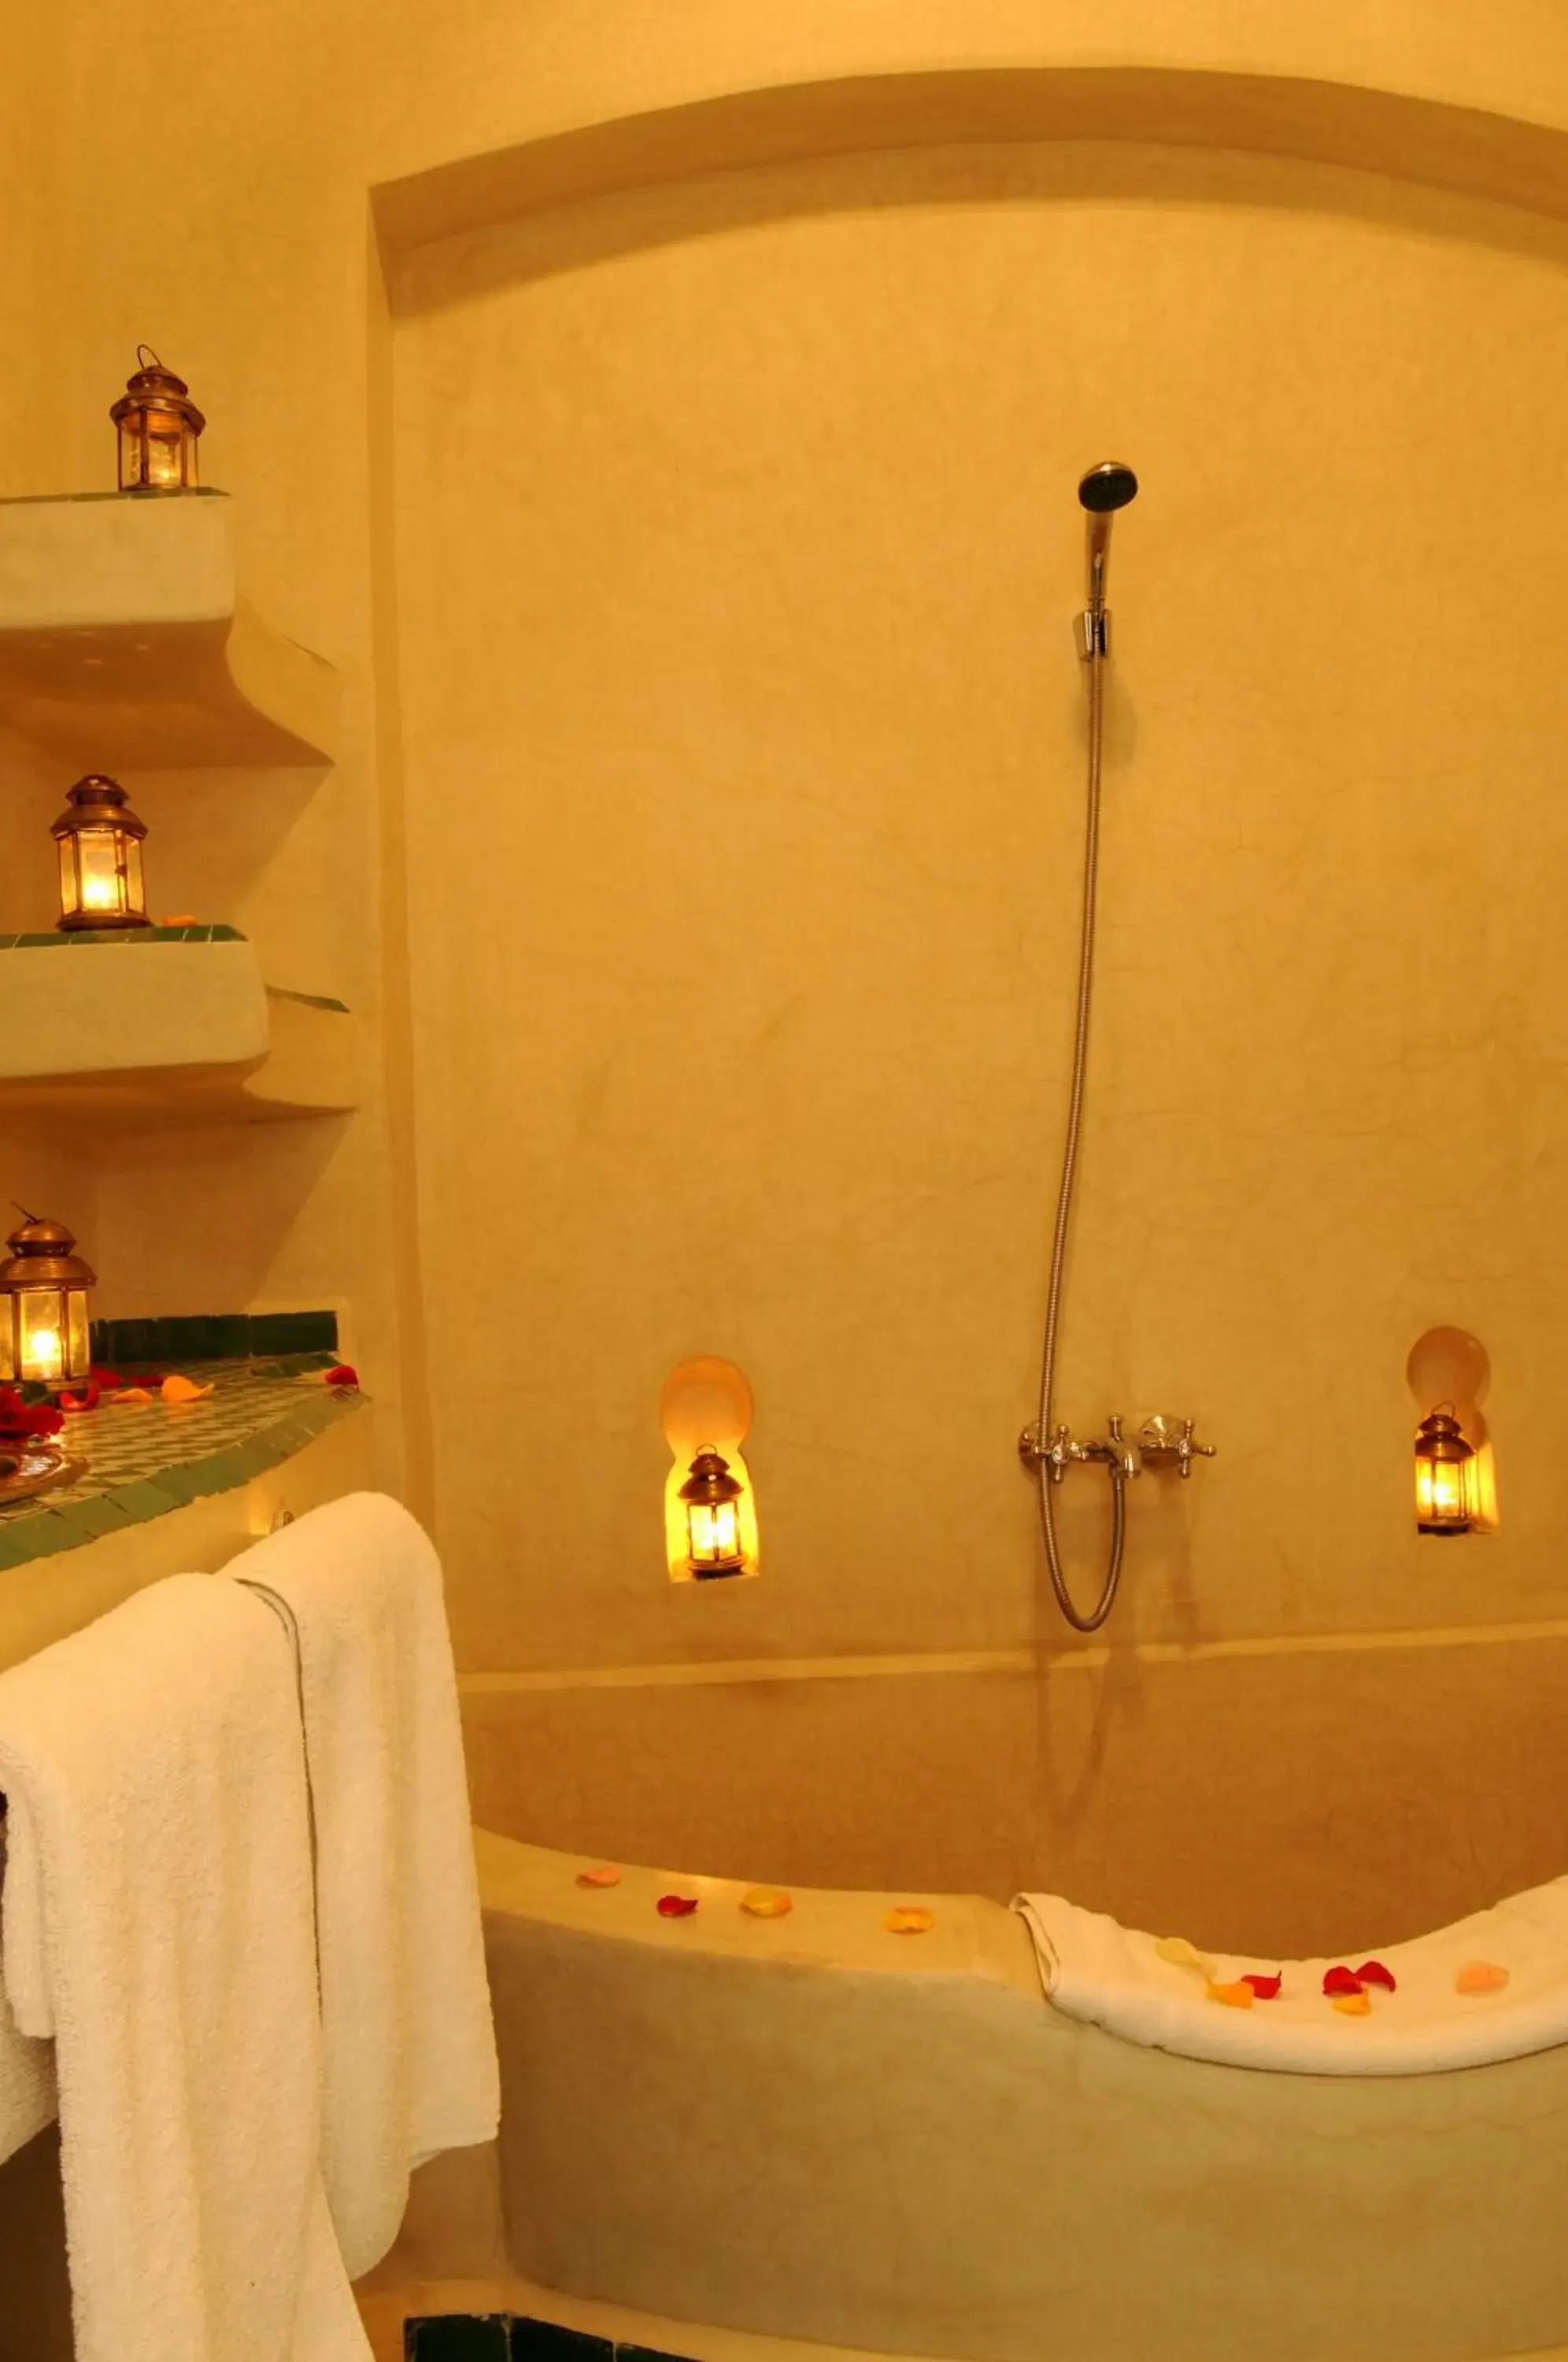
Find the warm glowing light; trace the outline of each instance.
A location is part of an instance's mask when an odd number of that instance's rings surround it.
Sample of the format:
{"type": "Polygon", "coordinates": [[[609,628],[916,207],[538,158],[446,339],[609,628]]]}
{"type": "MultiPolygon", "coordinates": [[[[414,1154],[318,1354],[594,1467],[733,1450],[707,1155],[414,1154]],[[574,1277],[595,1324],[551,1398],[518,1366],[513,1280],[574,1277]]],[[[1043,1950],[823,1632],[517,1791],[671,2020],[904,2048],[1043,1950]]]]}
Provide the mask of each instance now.
{"type": "Polygon", "coordinates": [[[141,849],[147,827],[130,809],[125,790],[115,780],[95,773],[79,780],[68,791],[67,807],[50,831],[58,845],[61,914],[57,925],[65,932],[148,925],[141,849]]]}
{"type": "Polygon", "coordinates": [[[1416,1440],[1415,1461],[1417,1521],[1419,1530],[1438,1535],[1469,1532],[1473,1517],[1474,1451],[1463,1435],[1452,1403],[1438,1406],[1422,1422],[1416,1440]]]}
{"type": "Polygon", "coordinates": [[[693,1577],[700,1580],[736,1574],[745,1570],[745,1555],[741,1542],[738,1507],[743,1488],[729,1471],[729,1464],[712,1445],[706,1445],[694,1456],[687,1479],[679,1488],[679,1498],[685,1506],[689,1569],[693,1577]]]}
{"type": "Polygon", "coordinates": [[[162,366],[148,346],[138,347],[138,359],[142,365],[127,382],[126,393],[113,405],[110,414],[118,436],[118,483],[124,492],[176,492],[197,488],[197,441],[206,422],[189,396],[186,383],[162,366]]]}
{"type": "Polygon", "coordinates": [[[9,1239],[12,1259],[0,1265],[0,1381],[39,1381],[48,1385],[74,1385],[87,1379],[92,1360],[87,1296],[96,1278],[89,1265],[72,1252],[76,1242],[63,1225],[29,1215],[9,1239]]]}

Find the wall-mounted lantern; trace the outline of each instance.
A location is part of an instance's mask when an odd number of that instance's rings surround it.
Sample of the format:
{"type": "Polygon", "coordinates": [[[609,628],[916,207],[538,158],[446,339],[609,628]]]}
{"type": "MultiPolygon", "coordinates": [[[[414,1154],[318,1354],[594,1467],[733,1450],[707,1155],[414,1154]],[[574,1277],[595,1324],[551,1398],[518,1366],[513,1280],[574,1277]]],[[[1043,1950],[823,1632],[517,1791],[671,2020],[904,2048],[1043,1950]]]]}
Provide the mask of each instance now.
{"type": "Polygon", "coordinates": [[[94,1270],[72,1252],[76,1240],[63,1225],[26,1213],[26,1220],[8,1239],[12,1258],[0,1265],[0,1381],[39,1381],[53,1386],[74,1386],[88,1380],[91,1361],[88,1295],[95,1281],[94,1270]]]}
{"type": "Polygon", "coordinates": [[[1470,1531],[1472,1521],[1472,1466],[1474,1455],[1449,1403],[1438,1406],[1420,1424],[1415,1444],[1415,1474],[1418,1530],[1432,1534],[1461,1534],[1470,1531]]]}
{"type": "Polygon", "coordinates": [[[61,931],[131,928],[148,924],[140,845],[148,833],[146,824],[131,811],[125,789],[105,775],[88,775],[68,789],[67,809],[53,824],[51,832],[59,849],[61,916],[56,923],[61,931]]]}
{"type": "Polygon", "coordinates": [[[704,1580],[737,1574],[745,1570],[745,1557],[740,1536],[739,1507],[743,1487],[730,1473],[728,1463],[712,1446],[704,1446],[693,1459],[686,1482],[679,1487],[679,1497],[686,1506],[689,1567],[694,1579],[704,1580]]]}
{"type": "Polygon", "coordinates": [[[165,368],[149,348],[138,346],[138,370],[128,380],[126,392],[113,404],[110,414],[118,435],[118,481],[121,491],[141,492],[179,492],[197,487],[197,440],[204,428],[204,416],[189,399],[187,384],[165,368]]]}

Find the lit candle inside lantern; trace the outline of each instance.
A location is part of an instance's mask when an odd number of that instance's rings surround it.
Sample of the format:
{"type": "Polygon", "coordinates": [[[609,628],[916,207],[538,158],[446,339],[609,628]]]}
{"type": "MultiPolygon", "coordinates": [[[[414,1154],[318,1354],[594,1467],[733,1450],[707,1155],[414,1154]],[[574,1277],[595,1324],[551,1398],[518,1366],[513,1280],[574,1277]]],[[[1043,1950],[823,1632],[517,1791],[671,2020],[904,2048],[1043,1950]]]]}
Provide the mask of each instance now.
{"type": "Polygon", "coordinates": [[[26,1379],[52,1381],[60,1377],[63,1366],[60,1334],[56,1329],[41,1328],[33,1330],[28,1338],[24,1349],[22,1375],[26,1379]]]}

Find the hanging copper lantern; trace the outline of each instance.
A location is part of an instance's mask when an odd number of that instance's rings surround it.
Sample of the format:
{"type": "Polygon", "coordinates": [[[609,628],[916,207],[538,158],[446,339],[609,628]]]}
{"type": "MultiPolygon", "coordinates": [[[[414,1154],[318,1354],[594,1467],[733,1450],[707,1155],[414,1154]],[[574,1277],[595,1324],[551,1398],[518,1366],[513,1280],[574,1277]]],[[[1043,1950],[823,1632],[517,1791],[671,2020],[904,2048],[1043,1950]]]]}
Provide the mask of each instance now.
{"type": "Polygon", "coordinates": [[[91,1363],[88,1292],[95,1283],[95,1273],[72,1252],[76,1240],[65,1226],[20,1210],[27,1218],[7,1241],[13,1257],[0,1266],[0,1382],[38,1381],[54,1386],[73,1386],[88,1380],[91,1363]]]}
{"type": "Polygon", "coordinates": [[[1420,1424],[1415,1443],[1415,1470],[1418,1531],[1433,1534],[1460,1534],[1471,1530],[1474,1449],[1464,1439],[1452,1403],[1438,1406],[1420,1424]]]}
{"type": "Polygon", "coordinates": [[[703,1580],[737,1574],[745,1570],[745,1557],[740,1540],[738,1507],[744,1488],[729,1472],[729,1464],[712,1446],[705,1446],[695,1455],[687,1481],[679,1487],[679,1497],[686,1506],[690,1571],[695,1579],[703,1580]]]}
{"type": "Polygon", "coordinates": [[[118,483],[121,491],[143,492],[176,492],[194,489],[198,485],[197,440],[204,428],[204,416],[189,399],[186,383],[164,367],[149,347],[138,346],[138,370],[128,380],[126,393],[114,403],[110,414],[118,435],[118,483]]]}
{"type": "Polygon", "coordinates": [[[61,915],[56,925],[61,931],[134,928],[149,924],[140,846],[148,833],[146,824],[131,811],[125,789],[105,775],[88,775],[67,790],[67,808],[50,830],[59,848],[61,915]]]}

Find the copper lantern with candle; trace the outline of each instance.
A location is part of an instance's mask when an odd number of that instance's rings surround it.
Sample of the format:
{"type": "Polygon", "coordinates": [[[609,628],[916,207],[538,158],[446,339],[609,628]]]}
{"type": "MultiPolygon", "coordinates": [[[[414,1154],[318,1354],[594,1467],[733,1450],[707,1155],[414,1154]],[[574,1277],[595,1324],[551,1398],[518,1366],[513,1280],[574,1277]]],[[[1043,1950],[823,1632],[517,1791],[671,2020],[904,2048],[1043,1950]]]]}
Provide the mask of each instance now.
{"type": "Polygon", "coordinates": [[[27,1213],[23,1224],[8,1237],[11,1259],[0,1265],[0,1381],[19,1382],[38,1381],[52,1386],[74,1386],[87,1381],[91,1361],[88,1296],[96,1277],[91,1267],[72,1252],[77,1242],[64,1225],[27,1213]]]}
{"type": "Polygon", "coordinates": [[[179,492],[197,488],[197,442],[206,421],[190,398],[185,382],[162,366],[156,354],[144,345],[138,348],[138,369],[128,381],[126,392],[113,405],[110,414],[118,435],[118,481],[121,491],[138,492],[179,492]]]}
{"type": "Polygon", "coordinates": [[[148,833],[146,825],[130,809],[126,790],[106,775],[88,775],[67,790],[67,809],[51,826],[59,850],[61,915],[56,924],[61,932],[131,928],[148,925],[140,845],[148,833]]]}
{"type": "Polygon", "coordinates": [[[1417,1434],[1415,1451],[1416,1496],[1418,1531],[1432,1534],[1463,1534],[1472,1529],[1474,1450],[1464,1438],[1452,1403],[1440,1405],[1422,1421],[1417,1434]]]}
{"type": "Polygon", "coordinates": [[[696,1455],[679,1494],[686,1511],[690,1570],[694,1579],[702,1580],[738,1574],[745,1569],[745,1558],[740,1540],[739,1505],[743,1489],[716,1449],[706,1445],[696,1455]]]}

